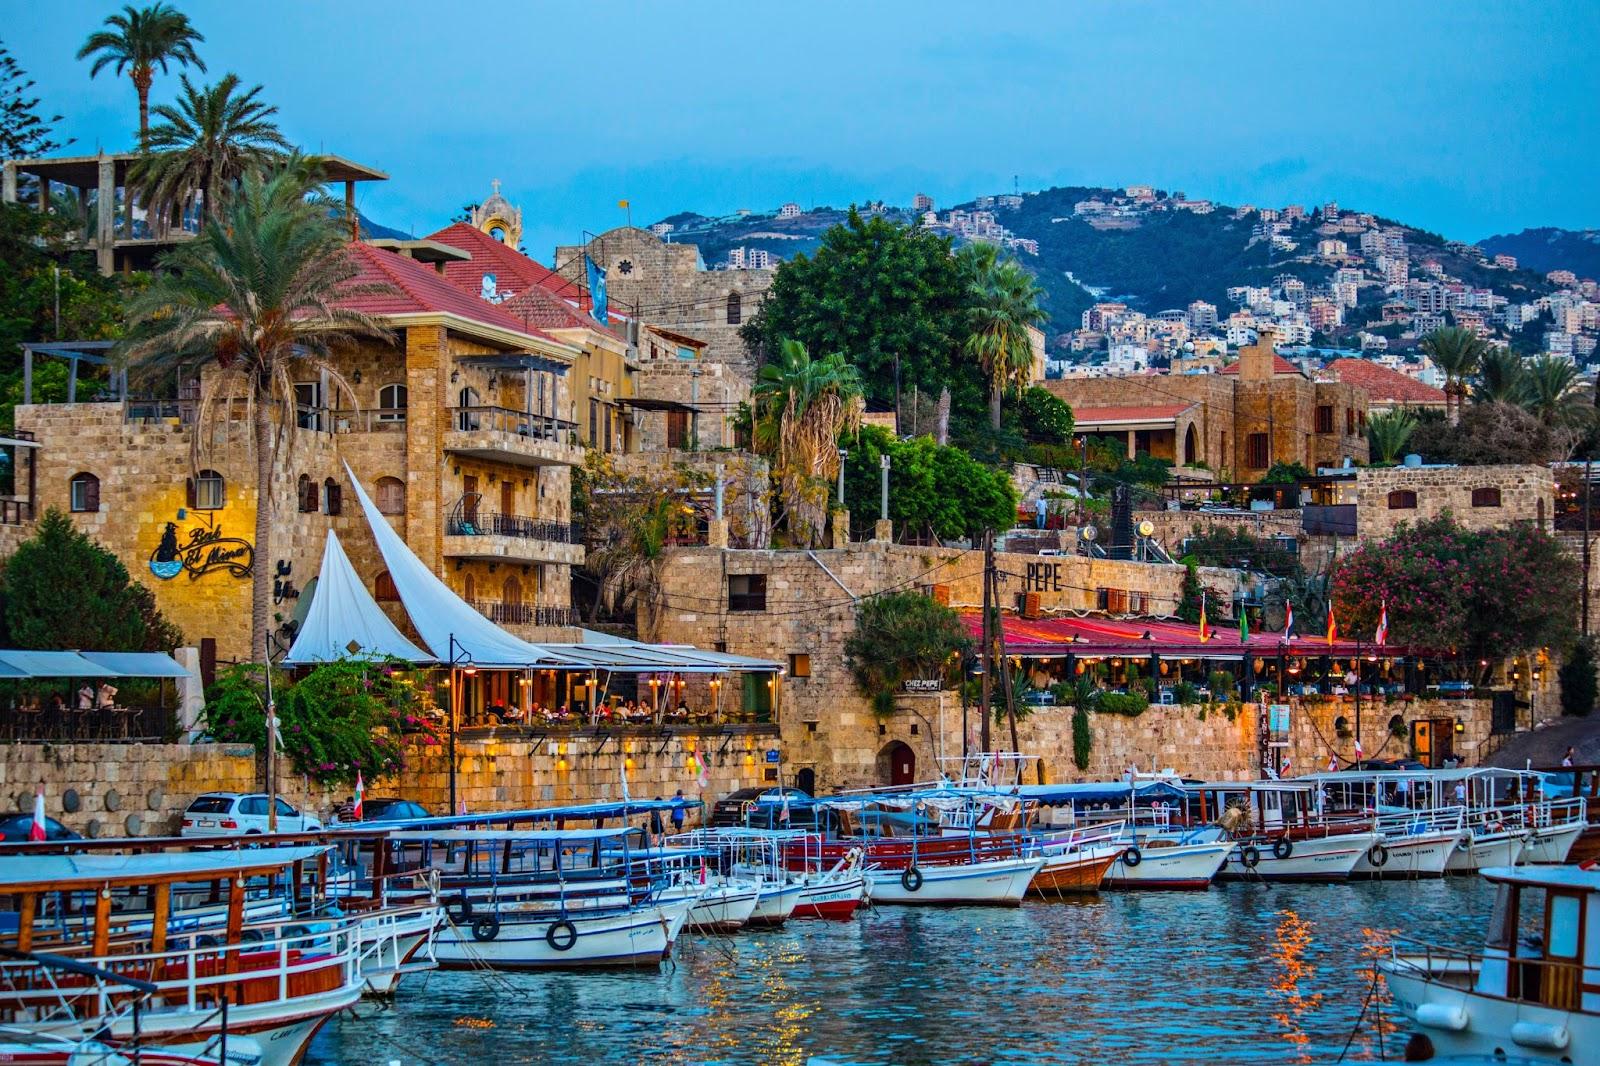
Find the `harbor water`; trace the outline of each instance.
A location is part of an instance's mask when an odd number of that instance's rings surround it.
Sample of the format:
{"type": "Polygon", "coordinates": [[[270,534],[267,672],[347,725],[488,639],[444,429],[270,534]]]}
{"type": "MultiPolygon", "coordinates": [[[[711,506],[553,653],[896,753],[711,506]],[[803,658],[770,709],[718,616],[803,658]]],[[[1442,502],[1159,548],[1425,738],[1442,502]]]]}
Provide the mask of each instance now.
{"type": "Polygon", "coordinates": [[[1077,901],[1028,903],[1015,909],[881,907],[850,922],[791,922],[785,928],[712,937],[686,932],[660,972],[495,974],[433,973],[408,977],[392,1006],[366,1002],[330,1023],[317,1037],[305,1062],[343,1066],[437,1063],[680,1063],[823,1064],[884,1063],[1333,1063],[1350,1041],[1345,1060],[1372,1061],[1383,1051],[1397,1059],[1406,1031],[1373,995],[1370,959],[1395,935],[1465,946],[1480,942],[1493,894],[1474,876],[1437,881],[1306,885],[1231,884],[1200,892],[1109,892],[1077,901]]]}

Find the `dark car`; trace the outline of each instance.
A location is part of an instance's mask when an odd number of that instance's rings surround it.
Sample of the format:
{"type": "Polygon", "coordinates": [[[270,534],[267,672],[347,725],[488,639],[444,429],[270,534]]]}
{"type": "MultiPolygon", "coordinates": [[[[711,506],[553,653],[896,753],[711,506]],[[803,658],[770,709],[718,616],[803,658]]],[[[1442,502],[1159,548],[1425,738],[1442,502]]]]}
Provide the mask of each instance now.
{"type": "MultiPolygon", "coordinates": [[[[711,825],[715,827],[737,827],[774,828],[770,823],[778,818],[780,791],[775,786],[739,789],[716,803],[712,810],[711,825]],[[762,797],[769,797],[769,803],[757,803],[762,797]]],[[[796,827],[801,823],[812,824],[811,814],[802,815],[800,808],[811,811],[812,798],[802,790],[790,788],[785,790],[792,806],[790,824],[796,827]]]]}
{"type": "MultiPolygon", "coordinates": [[[[33,823],[33,815],[29,813],[14,813],[0,818],[0,841],[11,842],[27,842],[33,823]]],[[[45,817],[46,839],[49,841],[74,840],[82,839],[81,834],[66,827],[54,819],[45,817]]]]}
{"type": "MultiPolygon", "coordinates": [[[[394,797],[363,799],[363,821],[371,822],[419,819],[432,817],[431,813],[421,805],[412,801],[394,797]]],[[[338,806],[335,813],[339,822],[348,822],[355,821],[351,808],[351,804],[347,802],[338,806]]]]}

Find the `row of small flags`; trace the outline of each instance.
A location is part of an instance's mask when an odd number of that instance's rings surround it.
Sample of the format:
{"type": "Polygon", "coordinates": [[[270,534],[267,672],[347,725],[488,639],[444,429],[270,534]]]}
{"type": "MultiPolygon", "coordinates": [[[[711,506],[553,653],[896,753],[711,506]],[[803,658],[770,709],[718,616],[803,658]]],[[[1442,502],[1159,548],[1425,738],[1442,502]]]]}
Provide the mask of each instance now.
{"type": "MultiPolygon", "coordinates": [[[[1204,644],[1211,639],[1212,633],[1208,620],[1208,596],[1203,592],[1199,621],[1199,641],[1204,644]]],[[[1386,645],[1389,631],[1386,600],[1381,605],[1380,616],[1375,635],[1375,644],[1386,645]]],[[[1326,643],[1331,646],[1337,639],[1338,629],[1334,606],[1330,599],[1326,620],[1326,643]]],[[[1248,643],[1250,635],[1248,609],[1241,609],[1239,616],[1239,636],[1241,644],[1248,643]]],[[[1292,603],[1287,604],[1286,624],[1282,636],[1285,642],[1292,640],[1294,635],[1294,613],[1292,603]]]]}

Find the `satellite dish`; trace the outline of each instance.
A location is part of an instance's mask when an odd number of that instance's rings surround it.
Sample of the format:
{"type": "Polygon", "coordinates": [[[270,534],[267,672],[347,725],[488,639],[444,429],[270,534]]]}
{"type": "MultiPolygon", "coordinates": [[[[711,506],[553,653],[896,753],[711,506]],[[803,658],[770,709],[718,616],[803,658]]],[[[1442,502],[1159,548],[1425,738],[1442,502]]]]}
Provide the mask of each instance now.
{"type": "Polygon", "coordinates": [[[1155,530],[1154,524],[1150,520],[1146,519],[1139,522],[1138,531],[1141,536],[1148,537],[1152,536],[1155,530]]]}
{"type": "Polygon", "coordinates": [[[1097,536],[1097,532],[1095,527],[1091,525],[1087,525],[1080,529],[1080,536],[1084,541],[1093,542],[1097,536]]]}

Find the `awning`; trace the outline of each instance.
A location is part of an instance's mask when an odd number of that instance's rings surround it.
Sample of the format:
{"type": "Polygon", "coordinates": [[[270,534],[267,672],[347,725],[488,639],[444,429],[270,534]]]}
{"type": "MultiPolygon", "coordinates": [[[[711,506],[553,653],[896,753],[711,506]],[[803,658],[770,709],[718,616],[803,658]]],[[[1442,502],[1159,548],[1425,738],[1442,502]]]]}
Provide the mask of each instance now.
{"type": "Polygon", "coordinates": [[[105,668],[120,677],[162,678],[192,678],[193,674],[167,654],[147,652],[82,652],[81,657],[105,668]]]}
{"type": "Polygon", "coordinates": [[[430,663],[436,660],[404,636],[376,603],[353,568],[334,531],[328,532],[315,590],[305,619],[284,661],[285,665],[305,665],[354,657],[373,658],[391,657],[414,663],[430,663]]]}
{"type": "Polygon", "coordinates": [[[0,661],[18,672],[10,676],[18,677],[50,678],[109,677],[122,676],[115,671],[91,661],[76,651],[5,650],[0,650],[0,661]]]}
{"type": "MultiPolygon", "coordinates": [[[[1242,642],[1234,623],[1225,622],[1211,625],[1208,640],[1201,641],[1198,626],[1184,622],[1068,616],[1028,619],[1006,614],[1002,620],[1007,654],[1029,657],[1074,655],[1081,657],[1109,656],[1211,659],[1237,659],[1247,654],[1263,658],[1341,656],[1376,653],[1391,656],[1406,654],[1410,649],[1339,639],[1330,644],[1322,636],[1296,636],[1286,641],[1282,633],[1253,633],[1242,642]]],[[[963,621],[974,638],[981,638],[982,612],[963,612],[963,621]]]]}

